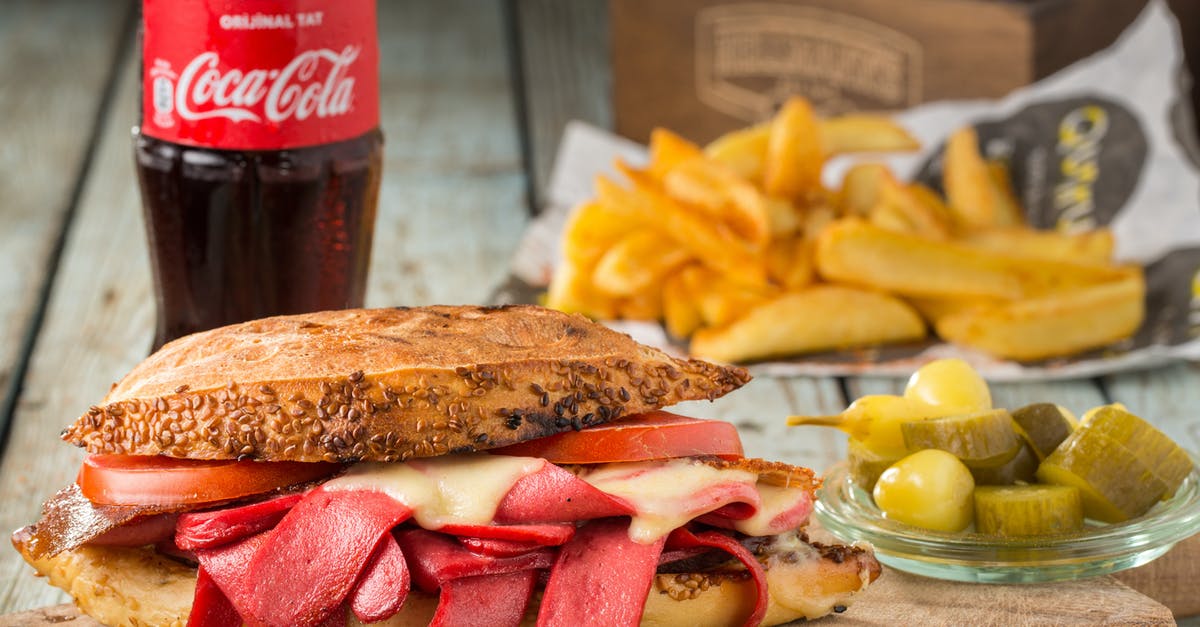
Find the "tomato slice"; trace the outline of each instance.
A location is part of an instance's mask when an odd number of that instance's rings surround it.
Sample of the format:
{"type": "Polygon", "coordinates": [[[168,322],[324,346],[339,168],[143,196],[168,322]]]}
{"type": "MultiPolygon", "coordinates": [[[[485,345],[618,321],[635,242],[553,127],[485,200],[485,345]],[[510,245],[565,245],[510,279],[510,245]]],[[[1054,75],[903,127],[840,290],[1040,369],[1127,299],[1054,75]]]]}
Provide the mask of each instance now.
{"type": "Polygon", "coordinates": [[[333,463],[273,462],[222,460],[193,460],[154,456],[108,455],[94,454],[86,457],[77,477],[81,493],[93,503],[112,505],[165,505],[200,504],[240,498],[329,476],[343,466],[333,463]]]}
{"type": "Polygon", "coordinates": [[[577,431],[570,431],[495,449],[490,452],[501,454],[544,458],[556,464],[622,462],[709,455],[731,458],[743,457],[743,448],[736,429],[730,422],[690,418],[663,411],[652,411],[641,415],[577,431]]]}

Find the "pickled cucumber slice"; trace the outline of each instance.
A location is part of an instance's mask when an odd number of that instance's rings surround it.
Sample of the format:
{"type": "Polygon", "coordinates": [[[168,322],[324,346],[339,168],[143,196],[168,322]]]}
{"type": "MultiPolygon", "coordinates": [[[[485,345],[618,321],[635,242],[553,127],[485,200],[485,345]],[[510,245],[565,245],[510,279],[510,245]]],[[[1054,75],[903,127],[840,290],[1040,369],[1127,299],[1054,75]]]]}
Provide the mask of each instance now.
{"type": "Polygon", "coordinates": [[[1007,486],[1019,482],[1034,483],[1039,460],[1031,447],[1023,441],[1016,454],[1008,461],[997,467],[988,467],[970,468],[977,485],[1007,486]]]}
{"type": "Polygon", "coordinates": [[[865,445],[851,438],[848,442],[848,460],[851,477],[855,484],[870,493],[874,487],[880,475],[889,467],[899,460],[878,455],[869,450],[865,445]]]}
{"type": "Polygon", "coordinates": [[[1167,491],[1167,485],[1154,474],[1148,466],[1117,441],[1095,430],[1080,427],[1039,465],[1036,475],[1041,483],[1078,487],[1085,517],[1110,523],[1119,522],[1142,515],[1152,507],[1167,491]]]}
{"type": "Polygon", "coordinates": [[[1116,408],[1124,411],[1128,411],[1127,407],[1121,403],[1120,402],[1094,407],[1084,413],[1077,426],[1090,422],[1097,412],[1105,408],[1116,408]]]}
{"type": "Polygon", "coordinates": [[[1149,467],[1154,474],[1167,485],[1166,498],[1173,496],[1185,477],[1192,472],[1193,462],[1189,455],[1171,439],[1148,422],[1124,409],[1110,405],[1097,408],[1083,428],[1101,433],[1119,442],[1149,467]]]}
{"type": "Polygon", "coordinates": [[[1010,413],[1002,409],[984,411],[921,421],[902,422],[901,429],[907,447],[912,450],[935,448],[950,452],[971,468],[997,468],[1013,458],[1022,443],[1015,431],[1010,413]]]}
{"type": "Polygon", "coordinates": [[[1077,531],[1083,527],[1083,512],[1079,490],[1075,487],[1058,485],[1023,485],[1019,486],[977,486],[974,493],[975,519],[976,529],[980,533],[1007,537],[1045,535],[1077,531]]]}
{"type": "Polygon", "coordinates": [[[1037,403],[1023,407],[1012,412],[1012,417],[1019,435],[1031,446],[1039,461],[1047,456],[1073,432],[1073,426],[1068,418],[1062,412],[1059,406],[1051,403],[1037,403]]]}

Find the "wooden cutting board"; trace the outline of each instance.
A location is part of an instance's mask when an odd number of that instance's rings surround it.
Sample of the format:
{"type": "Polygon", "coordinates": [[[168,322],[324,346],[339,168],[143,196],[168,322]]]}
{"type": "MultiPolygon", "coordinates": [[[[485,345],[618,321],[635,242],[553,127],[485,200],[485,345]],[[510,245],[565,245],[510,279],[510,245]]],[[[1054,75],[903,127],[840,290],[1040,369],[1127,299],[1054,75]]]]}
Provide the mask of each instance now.
{"type": "MultiPolygon", "coordinates": [[[[1171,611],[1165,606],[1134,590],[1112,577],[1045,585],[987,585],[951,582],[923,578],[892,570],[888,570],[844,613],[814,623],[851,627],[893,627],[897,624],[930,626],[945,625],[998,626],[1079,624],[1084,625],[1175,625],[1171,611]]],[[[99,627],[98,623],[80,615],[72,605],[62,605],[0,617],[0,627],[99,627]]]]}
{"type": "Polygon", "coordinates": [[[1164,604],[1179,618],[1200,616],[1200,535],[1196,535],[1179,543],[1160,558],[1141,567],[1117,573],[1114,577],[1131,587],[1164,604]]]}
{"type": "Polygon", "coordinates": [[[1136,591],[1112,577],[1048,584],[987,585],[933,580],[893,570],[886,571],[841,617],[820,621],[842,626],[893,627],[898,624],[930,626],[998,626],[1079,624],[1084,625],[1174,625],[1175,621],[1168,607],[1136,591]]]}

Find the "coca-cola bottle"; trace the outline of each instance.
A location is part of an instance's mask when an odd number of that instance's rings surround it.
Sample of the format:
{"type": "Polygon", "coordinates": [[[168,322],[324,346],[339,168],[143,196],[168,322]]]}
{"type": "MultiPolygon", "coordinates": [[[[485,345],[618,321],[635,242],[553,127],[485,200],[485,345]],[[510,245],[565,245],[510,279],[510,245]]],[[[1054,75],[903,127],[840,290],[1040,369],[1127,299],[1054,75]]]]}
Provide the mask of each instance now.
{"type": "Polygon", "coordinates": [[[374,0],[144,0],[142,24],[142,116],[135,135],[135,153],[150,247],[158,308],[155,347],[191,332],[269,315],[362,306],[381,171],[382,136],[379,130],[377,37],[374,0]]]}

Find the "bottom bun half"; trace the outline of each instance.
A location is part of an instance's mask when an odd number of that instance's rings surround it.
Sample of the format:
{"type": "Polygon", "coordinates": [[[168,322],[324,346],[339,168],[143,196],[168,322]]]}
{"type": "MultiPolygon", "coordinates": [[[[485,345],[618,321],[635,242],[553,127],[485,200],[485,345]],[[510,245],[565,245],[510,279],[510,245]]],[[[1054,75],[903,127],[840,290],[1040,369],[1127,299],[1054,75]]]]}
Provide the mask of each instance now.
{"type": "MultiPolygon", "coordinates": [[[[19,541],[15,543],[28,562],[53,585],[68,592],[82,611],[105,625],[184,627],[192,605],[197,569],[157,553],[153,549],[88,545],[50,557],[32,559],[19,541]]],[[[815,618],[844,609],[854,595],[879,574],[879,566],[869,551],[855,548],[814,546],[797,539],[769,553],[765,562],[771,601],[763,625],[778,625],[804,618],[815,618]]],[[[681,574],[657,574],[648,597],[641,624],[659,627],[718,627],[741,624],[753,609],[756,588],[744,572],[709,572],[681,574]]],[[[398,614],[376,625],[392,627],[422,627],[429,624],[439,603],[436,596],[413,591],[398,614]]],[[[527,622],[532,625],[537,609],[531,608],[527,622]]],[[[348,616],[348,625],[361,625],[352,614],[348,616]]]]}

